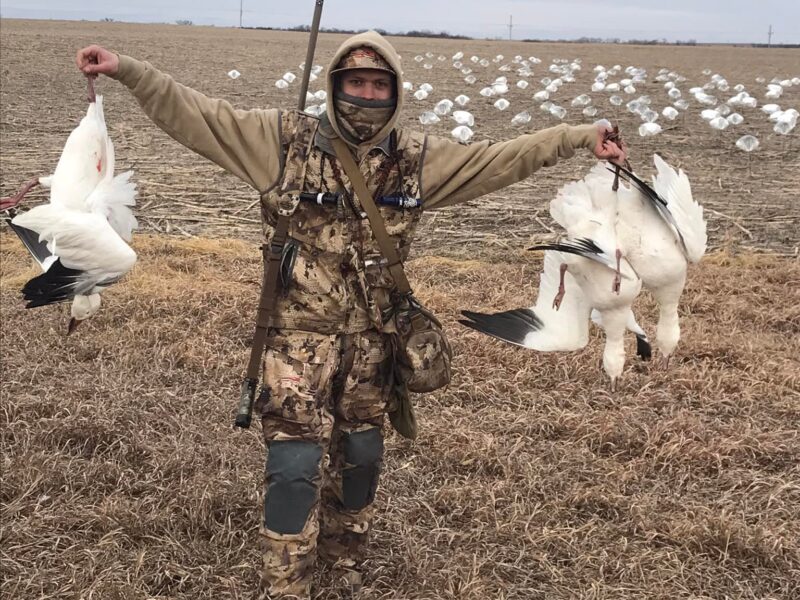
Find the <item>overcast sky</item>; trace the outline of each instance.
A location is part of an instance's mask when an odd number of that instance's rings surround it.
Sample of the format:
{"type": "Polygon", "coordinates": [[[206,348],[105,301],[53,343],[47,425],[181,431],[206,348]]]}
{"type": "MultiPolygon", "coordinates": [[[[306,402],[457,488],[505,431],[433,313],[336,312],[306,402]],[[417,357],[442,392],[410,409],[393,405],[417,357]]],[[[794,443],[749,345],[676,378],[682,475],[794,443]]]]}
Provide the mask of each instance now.
{"type": "MultiPolygon", "coordinates": [[[[696,40],[700,42],[766,42],[769,25],[774,29],[772,43],[800,43],[800,0],[553,0],[549,2],[522,0],[402,0],[395,1],[329,0],[324,4],[322,26],[355,29],[380,28],[390,31],[417,29],[444,30],[476,37],[508,37],[509,16],[513,16],[512,36],[516,39],[573,39],[581,37],[640,39],[696,40]]],[[[197,25],[238,26],[240,2],[244,7],[243,22],[245,26],[291,26],[310,23],[314,0],[269,1],[265,0],[129,0],[122,2],[103,0],[1,0],[0,8],[1,17],[18,18],[93,20],[109,18],[119,21],[172,23],[179,19],[191,21],[197,25]]]]}

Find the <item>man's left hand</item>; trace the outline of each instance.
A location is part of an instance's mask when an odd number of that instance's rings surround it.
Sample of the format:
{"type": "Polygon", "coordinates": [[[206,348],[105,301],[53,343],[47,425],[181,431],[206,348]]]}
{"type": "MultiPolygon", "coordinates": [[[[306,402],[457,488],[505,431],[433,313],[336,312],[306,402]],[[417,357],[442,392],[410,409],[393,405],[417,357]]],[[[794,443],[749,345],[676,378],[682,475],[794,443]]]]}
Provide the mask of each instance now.
{"type": "Polygon", "coordinates": [[[596,143],[593,149],[594,155],[601,160],[606,160],[614,164],[623,165],[627,158],[627,152],[624,144],[621,140],[617,141],[608,138],[609,134],[614,132],[609,122],[604,120],[597,123],[597,130],[598,134],[596,143]]]}

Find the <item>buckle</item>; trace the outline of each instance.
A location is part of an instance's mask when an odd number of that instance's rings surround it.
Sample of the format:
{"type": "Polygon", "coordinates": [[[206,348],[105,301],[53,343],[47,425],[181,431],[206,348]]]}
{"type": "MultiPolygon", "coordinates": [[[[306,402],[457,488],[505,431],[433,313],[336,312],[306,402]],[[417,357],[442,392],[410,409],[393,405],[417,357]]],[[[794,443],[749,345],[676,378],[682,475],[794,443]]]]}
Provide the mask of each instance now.
{"type": "Polygon", "coordinates": [[[364,260],[364,267],[366,268],[377,265],[382,266],[388,264],[388,260],[384,257],[379,258],[375,259],[372,258],[364,260]]]}

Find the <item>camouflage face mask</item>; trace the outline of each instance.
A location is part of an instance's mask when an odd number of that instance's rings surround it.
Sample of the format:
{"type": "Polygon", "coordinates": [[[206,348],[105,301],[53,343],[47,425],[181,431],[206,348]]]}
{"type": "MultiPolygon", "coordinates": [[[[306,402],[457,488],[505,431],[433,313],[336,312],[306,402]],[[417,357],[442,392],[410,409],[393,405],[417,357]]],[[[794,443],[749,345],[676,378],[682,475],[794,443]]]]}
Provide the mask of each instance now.
{"type": "Polygon", "coordinates": [[[334,99],[334,104],[338,122],[343,133],[352,142],[359,143],[373,139],[389,121],[395,112],[396,104],[396,99],[392,98],[385,100],[370,100],[346,94],[342,92],[337,92],[334,99]]]}

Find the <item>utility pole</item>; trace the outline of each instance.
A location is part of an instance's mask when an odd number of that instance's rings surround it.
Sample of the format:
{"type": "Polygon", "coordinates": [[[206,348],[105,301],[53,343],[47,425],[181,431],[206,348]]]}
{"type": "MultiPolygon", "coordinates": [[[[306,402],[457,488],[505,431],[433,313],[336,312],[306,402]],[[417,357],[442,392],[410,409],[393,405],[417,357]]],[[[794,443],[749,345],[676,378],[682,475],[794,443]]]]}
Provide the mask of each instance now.
{"type": "Polygon", "coordinates": [[[771,39],[774,32],[773,31],[771,23],[769,26],[768,35],[768,47],[771,47],[771,39]]]}
{"type": "Polygon", "coordinates": [[[242,24],[243,4],[243,0],[240,0],[240,11],[239,28],[242,28],[242,24]]]}
{"type": "Polygon", "coordinates": [[[509,22],[508,26],[509,32],[509,40],[513,39],[512,38],[513,20],[513,15],[510,15],[509,18],[509,22]]]}

